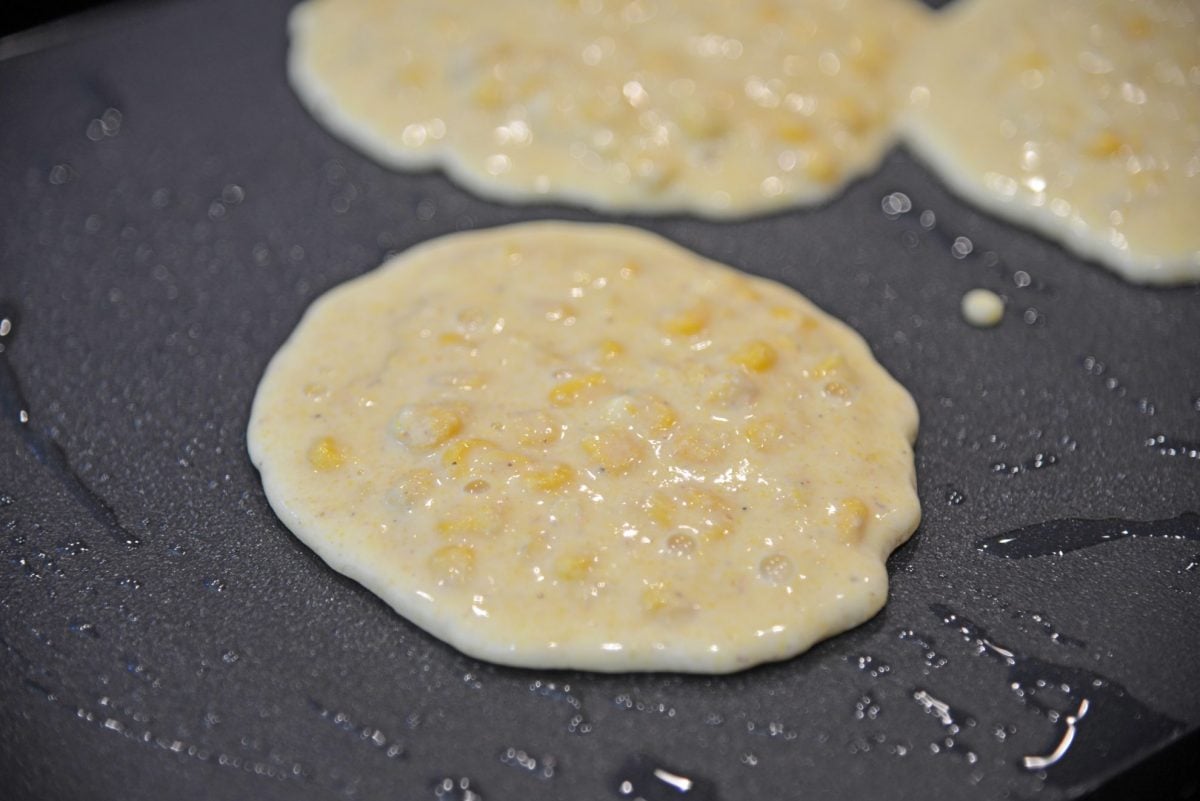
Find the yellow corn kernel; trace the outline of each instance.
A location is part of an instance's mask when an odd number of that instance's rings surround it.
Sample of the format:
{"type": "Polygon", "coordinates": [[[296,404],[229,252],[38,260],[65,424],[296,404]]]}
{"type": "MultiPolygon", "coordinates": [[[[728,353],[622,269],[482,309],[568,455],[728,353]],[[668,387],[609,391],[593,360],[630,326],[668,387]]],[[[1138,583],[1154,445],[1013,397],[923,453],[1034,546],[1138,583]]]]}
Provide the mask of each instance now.
{"type": "Polygon", "coordinates": [[[559,419],[547,411],[537,410],[519,414],[514,417],[509,425],[519,444],[529,448],[546,448],[560,441],[563,435],[563,427],[559,419]]]}
{"type": "Polygon", "coordinates": [[[385,496],[388,503],[401,508],[407,511],[411,511],[429,500],[437,483],[436,478],[431,470],[419,468],[407,472],[401,475],[388,489],[385,496]]]}
{"type": "Polygon", "coordinates": [[[703,103],[697,101],[686,104],[677,115],[677,122],[681,130],[689,136],[698,139],[713,139],[719,137],[725,133],[728,127],[728,121],[722,114],[711,109],[703,103]]]}
{"type": "Polygon", "coordinates": [[[1013,72],[1018,73],[1029,71],[1040,71],[1045,69],[1050,65],[1044,53],[1035,49],[1030,49],[1016,55],[1009,63],[1013,72]]]}
{"type": "Polygon", "coordinates": [[[430,69],[425,63],[413,61],[397,70],[396,77],[398,83],[402,86],[413,88],[418,88],[424,86],[430,80],[430,69]]]}
{"type": "Polygon", "coordinates": [[[447,332],[440,335],[436,341],[441,345],[448,346],[471,347],[470,341],[460,333],[454,332],[447,332]]]}
{"type": "Polygon", "coordinates": [[[475,479],[464,485],[463,490],[472,494],[477,494],[485,492],[490,488],[489,482],[481,479],[475,479]]]}
{"type": "Polygon", "coordinates": [[[790,319],[795,317],[796,313],[794,310],[788,307],[776,305],[778,306],[772,306],[769,310],[771,316],[777,319],[790,319]]]}
{"type": "Polygon", "coordinates": [[[567,406],[581,401],[590,401],[599,395],[607,380],[603,374],[591,372],[583,374],[566,379],[552,388],[549,394],[550,402],[558,406],[567,406]]]}
{"type": "Polygon", "coordinates": [[[656,492],[644,501],[643,507],[651,521],[660,528],[668,528],[671,524],[678,504],[661,492],[656,492]]]}
{"type": "Polygon", "coordinates": [[[606,339],[601,342],[598,347],[598,351],[601,358],[606,361],[611,360],[625,353],[625,348],[621,343],[610,339],[606,339]]]}
{"type": "Polygon", "coordinates": [[[582,446],[585,451],[604,471],[616,474],[624,474],[641,462],[645,458],[646,443],[630,431],[614,428],[610,428],[583,440],[582,446]]]}
{"type": "Polygon", "coordinates": [[[544,467],[534,467],[526,470],[522,475],[523,479],[530,487],[543,492],[552,492],[564,488],[571,482],[575,475],[574,471],[570,466],[560,463],[544,467]]]}
{"type": "Polygon", "coordinates": [[[846,130],[856,135],[860,135],[869,129],[876,118],[869,108],[854,98],[843,96],[834,101],[831,108],[831,113],[834,119],[846,130]]]}
{"type": "Polygon", "coordinates": [[[1128,19],[1124,26],[1129,37],[1136,40],[1146,39],[1152,34],[1153,28],[1152,23],[1145,15],[1137,14],[1128,19]]]}
{"type": "Polygon", "coordinates": [[[483,78],[472,93],[472,99],[477,106],[485,110],[492,111],[500,109],[506,103],[506,94],[505,87],[502,81],[494,76],[488,75],[483,78]]]}
{"type": "Polygon", "coordinates": [[[850,397],[850,389],[844,384],[837,381],[830,381],[825,384],[823,388],[824,394],[828,397],[843,401],[847,401],[850,397]]]}
{"type": "Polygon", "coordinates": [[[679,336],[692,336],[702,331],[709,325],[710,313],[706,305],[698,304],[662,320],[661,329],[667,334],[679,336]]]}
{"type": "Polygon", "coordinates": [[[544,313],[544,318],[549,322],[556,322],[573,323],[576,318],[578,313],[575,307],[570,304],[556,304],[548,308],[544,313]]]}
{"type": "Polygon", "coordinates": [[[503,523],[501,507],[494,505],[485,505],[480,501],[472,501],[473,505],[458,508],[451,515],[441,518],[436,524],[437,531],[445,537],[453,539],[472,540],[491,535],[499,531],[503,523]]]}
{"type": "Polygon", "coordinates": [[[335,470],[344,464],[346,455],[343,449],[334,438],[327,436],[315,442],[307,452],[308,461],[316,470],[324,472],[335,470]]]}
{"type": "Polygon", "coordinates": [[[305,385],[303,391],[306,397],[314,401],[320,401],[326,399],[329,394],[328,387],[320,383],[313,382],[305,385]]]}
{"type": "Polygon", "coordinates": [[[676,435],[674,439],[674,446],[671,454],[676,458],[689,463],[702,464],[710,463],[722,454],[725,444],[717,432],[697,426],[692,426],[676,435]]]}
{"type": "Polygon", "coordinates": [[[750,445],[759,450],[765,450],[780,441],[784,434],[783,428],[777,421],[767,418],[756,418],[751,420],[743,427],[742,432],[743,437],[750,445]]]}
{"type": "Polygon", "coordinates": [[[643,611],[650,613],[657,613],[666,609],[669,605],[670,601],[670,597],[668,592],[663,584],[656,582],[647,587],[642,593],[641,604],[643,611]]]}
{"type": "Polygon", "coordinates": [[[815,182],[823,184],[830,184],[835,182],[840,174],[839,166],[835,158],[827,148],[818,146],[809,150],[807,162],[805,166],[806,174],[815,182]]]}
{"type": "Polygon", "coordinates": [[[723,538],[732,532],[733,522],[731,510],[727,503],[712,492],[698,488],[692,487],[679,494],[687,525],[697,530],[705,541],[709,541],[723,538]]]}
{"type": "Polygon", "coordinates": [[[1085,149],[1086,154],[1096,159],[1109,158],[1118,154],[1124,144],[1123,140],[1111,131],[1105,130],[1096,135],[1088,144],[1085,149]]]}
{"type": "Polygon", "coordinates": [[[428,560],[429,569],[438,580],[439,584],[444,583],[457,584],[465,580],[474,571],[475,555],[474,547],[467,545],[447,545],[435,550],[428,560]]]}
{"type": "Polygon", "coordinates": [[[651,394],[640,401],[635,410],[635,417],[644,424],[648,434],[652,436],[663,436],[672,430],[676,425],[678,418],[674,409],[667,401],[651,394]]]}
{"type": "Polygon", "coordinates": [[[812,368],[806,371],[807,376],[814,379],[818,379],[828,377],[836,373],[844,364],[844,359],[840,353],[834,353],[821,360],[812,368]]]}
{"type": "Polygon", "coordinates": [[[868,507],[863,501],[857,498],[850,498],[841,502],[833,514],[835,527],[842,540],[848,543],[855,544],[861,542],[864,531],[871,515],[868,507]]]}
{"type": "Polygon", "coordinates": [[[890,48],[879,34],[866,33],[862,36],[860,48],[849,59],[851,66],[861,74],[872,77],[881,76],[888,65],[890,48]]]}
{"type": "Polygon", "coordinates": [[[443,465],[448,468],[458,468],[457,473],[461,474],[467,471],[463,468],[468,468],[473,451],[496,448],[497,444],[489,440],[478,438],[466,438],[451,444],[443,451],[442,458],[443,465]]]}
{"type": "Polygon", "coordinates": [[[733,353],[730,360],[753,372],[764,372],[772,368],[777,363],[777,352],[772,346],[761,340],[752,340],[733,353]]]}
{"type": "Polygon", "coordinates": [[[813,135],[812,127],[807,123],[801,120],[786,120],[776,127],[776,135],[782,141],[792,144],[800,144],[809,141],[813,135]]]}
{"type": "Polygon", "coordinates": [[[592,555],[560,555],[554,559],[553,569],[554,575],[560,579],[570,581],[580,581],[587,577],[598,559],[592,555]]]}
{"type": "Polygon", "coordinates": [[[706,382],[705,386],[706,390],[705,397],[708,403],[725,408],[749,403],[755,400],[759,393],[759,388],[752,377],[741,371],[727,371],[710,377],[706,382]]]}
{"type": "Polygon", "coordinates": [[[414,404],[403,407],[394,418],[392,424],[392,433],[396,440],[408,448],[420,450],[431,449],[443,444],[458,434],[463,428],[462,407],[450,404],[414,404]]]}
{"type": "Polygon", "coordinates": [[[640,263],[634,260],[630,260],[621,267],[620,272],[621,278],[628,280],[633,278],[640,274],[641,274],[643,268],[640,263]]]}

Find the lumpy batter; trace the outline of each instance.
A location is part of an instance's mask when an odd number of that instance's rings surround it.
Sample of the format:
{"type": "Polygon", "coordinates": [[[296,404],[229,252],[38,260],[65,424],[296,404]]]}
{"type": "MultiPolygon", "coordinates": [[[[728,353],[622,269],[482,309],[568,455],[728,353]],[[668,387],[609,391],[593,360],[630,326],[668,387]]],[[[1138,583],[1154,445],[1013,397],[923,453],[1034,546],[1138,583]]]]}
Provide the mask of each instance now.
{"type": "Polygon", "coordinates": [[[1164,283],[1200,280],[1200,4],[1180,0],[958,0],[915,48],[905,70],[914,86],[902,123],[907,140],[957,191],[984,208],[1037,229],[1085,257],[1096,259],[1134,282],[1164,283]]]}
{"type": "Polygon", "coordinates": [[[629,228],[561,223],[532,223],[452,236],[419,246],[317,301],[270,364],[254,401],[248,444],[272,505],[286,525],[336,569],[358,580],[409,619],[470,655],[512,665],[590,669],[724,672],[789,657],[876,614],[886,599],[885,558],[914,531],[919,518],[911,447],[918,418],[912,398],[875,362],[862,338],[786,287],[701,258],[654,235],[629,228]]]}
{"type": "Polygon", "coordinates": [[[336,133],[385,163],[402,168],[444,166],[456,180],[484,195],[508,200],[561,199],[599,208],[730,216],[825,200],[852,178],[874,168],[890,143],[896,93],[890,76],[904,46],[929,16],[918,3],[905,0],[755,0],[735,4],[718,0],[513,0],[499,4],[464,0],[308,0],[293,11],[289,69],[294,88],[313,113],[336,133]]]}

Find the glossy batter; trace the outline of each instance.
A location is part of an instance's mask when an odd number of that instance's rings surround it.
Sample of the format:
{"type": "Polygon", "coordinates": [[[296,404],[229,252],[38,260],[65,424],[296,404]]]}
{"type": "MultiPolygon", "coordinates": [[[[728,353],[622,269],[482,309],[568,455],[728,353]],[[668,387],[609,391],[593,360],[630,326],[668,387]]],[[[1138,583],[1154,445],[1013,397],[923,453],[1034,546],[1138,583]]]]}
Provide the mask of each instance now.
{"type": "Polygon", "coordinates": [[[1034,228],[1138,283],[1168,283],[1200,280],[1200,4],[1181,0],[958,0],[914,49],[905,70],[913,87],[902,123],[907,142],[958,192],[988,210],[1034,228]]]}
{"type": "Polygon", "coordinates": [[[290,76],[297,93],[317,118],[339,135],[386,164],[405,169],[441,166],[466,187],[488,197],[519,201],[553,198],[604,209],[658,213],[680,211],[724,217],[822,201],[854,177],[875,168],[889,143],[897,97],[891,77],[904,44],[924,26],[929,13],[909,0],[752,0],[738,4],[708,0],[594,0],[479,2],[467,0],[309,0],[296,8],[291,19],[290,76]]]}
{"type": "Polygon", "coordinates": [[[254,401],[248,444],[272,505],[286,525],[336,569],[358,580],[412,621],[472,656],[513,665],[590,669],[726,672],[793,655],[874,615],[886,601],[885,557],[911,534],[919,520],[911,447],[918,420],[912,399],[873,359],[862,338],[786,287],[721,266],[637,229],[562,223],[533,223],[447,237],[420,246],[317,300],[268,368],[254,401]]]}

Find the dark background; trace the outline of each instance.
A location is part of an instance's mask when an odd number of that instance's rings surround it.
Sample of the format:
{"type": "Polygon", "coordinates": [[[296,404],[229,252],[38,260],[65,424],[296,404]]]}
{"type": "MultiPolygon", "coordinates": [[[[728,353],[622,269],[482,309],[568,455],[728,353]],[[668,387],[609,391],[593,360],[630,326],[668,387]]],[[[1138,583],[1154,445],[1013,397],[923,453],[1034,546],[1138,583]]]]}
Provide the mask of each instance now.
{"type": "Polygon", "coordinates": [[[0,14],[0,37],[42,24],[63,16],[105,5],[111,4],[113,0],[55,0],[51,3],[40,0],[9,0],[5,4],[4,14],[0,14]]]}

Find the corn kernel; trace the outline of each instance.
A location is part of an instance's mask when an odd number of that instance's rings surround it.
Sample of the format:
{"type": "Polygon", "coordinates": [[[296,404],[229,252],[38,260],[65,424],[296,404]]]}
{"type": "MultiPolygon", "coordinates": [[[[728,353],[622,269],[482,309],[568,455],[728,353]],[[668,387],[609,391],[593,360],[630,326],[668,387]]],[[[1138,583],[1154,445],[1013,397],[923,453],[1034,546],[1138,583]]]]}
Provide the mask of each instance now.
{"type": "Polygon", "coordinates": [[[520,445],[531,448],[545,448],[561,440],[563,435],[563,427],[560,421],[551,413],[541,410],[520,413],[514,417],[510,425],[520,445]]]}
{"type": "Polygon", "coordinates": [[[857,498],[851,498],[841,502],[834,513],[834,520],[836,529],[842,540],[852,544],[860,542],[871,515],[868,507],[863,501],[857,498]]]}
{"type": "Polygon", "coordinates": [[[800,120],[787,120],[780,124],[776,129],[776,134],[780,140],[792,144],[800,144],[808,141],[812,138],[813,134],[811,126],[805,122],[800,120]]]}
{"type": "Polygon", "coordinates": [[[831,376],[843,367],[844,363],[844,359],[840,353],[835,353],[826,357],[819,362],[812,368],[805,371],[807,376],[814,379],[819,379],[831,376]]]}
{"type": "Polygon", "coordinates": [[[742,430],[742,436],[750,445],[759,450],[765,450],[781,440],[784,433],[783,427],[775,420],[767,418],[755,418],[746,423],[742,430]]]}
{"type": "Polygon", "coordinates": [[[418,88],[427,84],[430,78],[430,69],[425,63],[413,61],[397,70],[396,77],[398,83],[402,86],[413,88],[418,88]]]}
{"type": "Polygon", "coordinates": [[[482,505],[480,501],[472,501],[476,505],[461,507],[455,510],[453,514],[442,518],[436,524],[437,531],[448,539],[472,540],[492,535],[500,531],[503,525],[502,507],[495,505],[482,505]]]}
{"type": "Polygon", "coordinates": [[[437,340],[439,345],[447,346],[470,347],[471,343],[465,336],[460,333],[454,332],[447,332],[440,335],[437,340]]]}
{"type": "Polygon", "coordinates": [[[1109,158],[1118,154],[1124,144],[1121,138],[1111,131],[1105,130],[1094,137],[1088,144],[1085,151],[1089,156],[1099,159],[1104,158],[1109,158]]]}
{"type": "Polygon", "coordinates": [[[432,496],[433,491],[437,484],[436,478],[431,470],[425,469],[415,469],[401,475],[391,486],[387,491],[385,497],[388,503],[409,512],[417,507],[427,503],[432,496]]]}
{"type": "Polygon", "coordinates": [[[506,103],[506,92],[502,81],[493,76],[489,75],[481,80],[472,94],[473,100],[477,106],[485,110],[492,111],[500,109],[506,103]]]}
{"type": "Polygon", "coordinates": [[[392,432],[395,439],[408,448],[420,450],[430,449],[443,444],[458,434],[463,428],[462,408],[452,404],[415,404],[403,407],[394,418],[392,424],[392,432]]]}
{"type": "Polygon", "coordinates": [[[475,556],[474,547],[467,545],[447,545],[435,550],[428,560],[428,565],[431,571],[438,579],[438,583],[457,584],[465,580],[474,570],[475,556]]]}
{"type": "Polygon", "coordinates": [[[561,463],[545,467],[536,467],[526,470],[522,475],[525,482],[534,489],[544,492],[552,492],[564,488],[571,482],[575,475],[574,470],[569,466],[561,463]]]}
{"type": "Polygon", "coordinates": [[[466,438],[451,444],[443,451],[442,458],[443,465],[459,475],[465,475],[469,470],[473,452],[497,448],[496,444],[489,440],[477,438],[466,438]]]}
{"type": "Polygon", "coordinates": [[[753,379],[743,371],[728,371],[714,375],[707,380],[705,397],[708,403],[722,407],[732,407],[751,403],[756,399],[759,393],[759,388],[753,379]]]}
{"type": "Polygon", "coordinates": [[[583,374],[564,380],[551,389],[548,399],[557,406],[565,406],[573,404],[582,400],[589,401],[597,397],[607,381],[604,375],[592,372],[583,374]]]}
{"type": "Polygon", "coordinates": [[[610,428],[583,440],[582,447],[587,453],[604,471],[620,475],[627,472],[641,462],[645,458],[646,443],[630,431],[610,428]]]}
{"type": "Polygon", "coordinates": [[[474,479],[463,486],[464,491],[473,494],[479,494],[487,491],[490,487],[489,482],[481,479],[474,479]]]}
{"type": "Polygon", "coordinates": [[[1149,38],[1153,31],[1152,23],[1145,15],[1137,14],[1127,20],[1124,27],[1129,37],[1133,39],[1138,40],[1149,38]]]}
{"type": "Polygon", "coordinates": [[[824,385],[823,390],[824,394],[828,397],[834,399],[848,402],[850,398],[850,390],[843,382],[831,381],[824,385]]]}
{"type": "Polygon", "coordinates": [[[805,167],[808,177],[819,184],[830,184],[836,182],[841,172],[835,158],[826,147],[816,147],[808,151],[808,160],[805,167]]]}
{"type": "Polygon", "coordinates": [[[854,98],[844,96],[836,100],[832,105],[831,112],[834,119],[845,129],[855,135],[861,135],[870,128],[874,120],[874,115],[870,109],[854,98]]]}
{"type": "Polygon", "coordinates": [[[553,568],[555,576],[560,579],[568,581],[580,581],[587,577],[598,560],[594,555],[561,555],[555,558],[553,568]]]}
{"type": "Polygon", "coordinates": [[[664,585],[660,583],[655,583],[645,589],[642,594],[641,601],[642,610],[648,613],[657,613],[663,611],[668,607],[670,600],[669,595],[664,585]]]}
{"type": "Polygon", "coordinates": [[[640,274],[643,268],[640,263],[634,260],[630,260],[623,265],[620,270],[620,274],[621,278],[628,280],[633,278],[640,274]]]}
{"type": "Polygon", "coordinates": [[[667,334],[679,336],[692,336],[702,331],[708,326],[711,314],[705,305],[697,304],[677,314],[671,316],[662,321],[662,330],[667,334]]]}
{"type": "Polygon", "coordinates": [[[311,446],[307,453],[308,462],[317,470],[323,472],[335,470],[344,464],[346,455],[342,447],[331,437],[326,436],[320,439],[311,446]]]}
{"type": "Polygon", "coordinates": [[[764,372],[772,368],[777,363],[777,352],[771,345],[760,340],[754,340],[745,344],[730,357],[733,362],[740,365],[753,372],[764,372]]]}
{"type": "Polygon", "coordinates": [[[676,435],[674,439],[673,456],[683,461],[698,464],[710,463],[723,453],[725,445],[718,433],[708,429],[697,426],[692,426],[676,435]]]}
{"type": "Polygon", "coordinates": [[[600,343],[598,349],[601,359],[606,361],[611,360],[625,353],[625,348],[621,343],[607,338],[600,343]]]}

